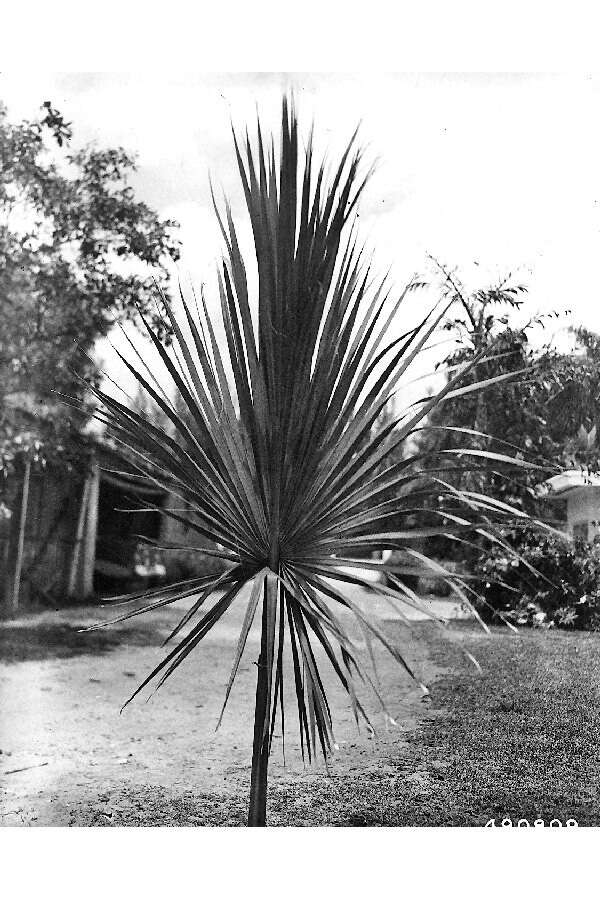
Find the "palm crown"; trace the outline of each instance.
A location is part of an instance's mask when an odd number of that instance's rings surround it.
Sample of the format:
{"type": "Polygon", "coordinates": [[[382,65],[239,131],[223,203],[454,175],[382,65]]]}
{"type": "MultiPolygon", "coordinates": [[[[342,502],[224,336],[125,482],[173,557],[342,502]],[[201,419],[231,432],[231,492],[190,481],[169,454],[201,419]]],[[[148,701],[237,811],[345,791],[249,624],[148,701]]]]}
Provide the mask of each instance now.
{"type": "MultiPolygon", "coordinates": [[[[361,156],[352,138],[329,182],[322,166],[314,168],[311,137],[301,157],[296,114],[284,98],[279,153],[264,144],[259,126],[256,150],[233,141],[253,234],[258,272],[258,302],[253,304],[230,207],[215,208],[227,251],[217,277],[227,347],[220,346],[203,295],[191,305],[181,293],[181,312],[177,315],[163,296],[161,305],[173,335],[172,347],[166,348],[146,321],[147,330],[178,396],[178,404],[142,360],[124,363],[172,424],[167,429],[100,390],[94,390],[101,403],[98,415],[139,463],[140,472],[185,501],[189,513],[163,510],[212,543],[207,552],[229,563],[224,573],[184,581],[146,593],[147,601],[113,622],[190,596],[191,606],[171,636],[179,641],[137,689],[156,677],[158,686],[180,665],[237,598],[245,585],[252,585],[225,699],[226,704],[257,608],[262,615],[249,824],[265,823],[267,763],[278,706],[283,714],[284,660],[290,657],[303,752],[312,758],[318,744],[326,755],[332,747],[332,720],[314,649],[321,647],[350,698],[357,718],[368,718],[355,683],[369,677],[335,608],[351,609],[368,635],[380,641],[412,676],[401,651],[344,588],[367,587],[395,603],[419,604],[406,576],[440,571],[466,601],[472,586],[442,569],[414,546],[427,533],[446,534],[463,541],[475,527],[493,537],[493,524],[515,512],[475,492],[459,492],[440,477],[444,470],[404,449],[431,409],[461,391],[480,389],[477,383],[460,389],[461,371],[439,392],[376,427],[404,373],[428,342],[447,310],[437,308],[399,336],[387,338],[390,322],[398,322],[412,282],[395,298],[384,281],[374,281],[349,222],[364,187],[361,156]],[[439,523],[426,529],[411,527],[411,518],[435,492],[439,523]],[[394,586],[365,584],[359,566],[388,571],[394,586]],[[373,551],[403,549],[402,560],[387,564],[373,558],[373,551]]],[[[500,466],[513,461],[505,455],[467,448],[446,451],[462,469],[476,466],[486,454],[500,466]]]]}

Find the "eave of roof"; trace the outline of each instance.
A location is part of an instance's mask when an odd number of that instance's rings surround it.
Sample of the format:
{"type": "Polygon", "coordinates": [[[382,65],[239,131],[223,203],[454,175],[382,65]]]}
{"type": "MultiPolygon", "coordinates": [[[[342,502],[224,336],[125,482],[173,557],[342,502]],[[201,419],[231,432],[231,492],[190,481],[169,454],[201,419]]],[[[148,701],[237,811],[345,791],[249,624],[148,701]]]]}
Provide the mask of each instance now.
{"type": "Polygon", "coordinates": [[[550,500],[561,498],[575,490],[584,489],[594,487],[600,487],[600,474],[587,472],[582,470],[568,470],[546,480],[540,487],[540,494],[550,500]]]}

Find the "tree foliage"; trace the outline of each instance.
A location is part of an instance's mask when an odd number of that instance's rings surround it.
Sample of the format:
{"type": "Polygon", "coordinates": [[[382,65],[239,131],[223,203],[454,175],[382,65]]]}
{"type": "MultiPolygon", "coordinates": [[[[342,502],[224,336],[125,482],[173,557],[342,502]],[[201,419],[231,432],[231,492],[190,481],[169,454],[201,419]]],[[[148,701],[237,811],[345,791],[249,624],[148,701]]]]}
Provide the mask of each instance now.
{"type": "Polygon", "coordinates": [[[501,500],[535,515],[540,512],[536,487],[544,477],[544,469],[549,475],[564,466],[598,466],[596,427],[600,422],[600,337],[584,329],[575,329],[576,348],[574,353],[561,353],[548,341],[540,347],[532,344],[530,338],[532,327],[545,328],[549,319],[556,320],[560,313],[532,317],[525,325],[515,325],[514,320],[525,300],[526,288],[507,281],[467,295],[456,276],[443,269],[447,291],[457,303],[445,326],[458,342],[439,367],[449,379],[457,367],[471,361],[485,348],[490,348],[490,355],[476,366],[469,378],[483,380],[506,377],[491,384],[488,389],[466,397],[458,397],[438,407],[432,413],[418,443],[422,450],[445,449],[459,446],[464,436],[444,427],[450,424],[473,430],[473,444],[490,450],[509,444],[515,452],[541,467],[521,474],[517,480],[491,463],[483,464],[479,472],[451,479],[465,488],[468,481],[501,500]],[[509,376],[522,372],[518,380],[509,376]]]}
{"type": "Polygon", "coordinates": [[[46,100],[39,119],[14,123],[9,120],[6,108],[0,104],[0,308],[3,322],[0,332],[0,436],[7,456],[12,446],[18,450],[44,438],[56,447],[61,444],[60,425],[65,425],[65,413],[57,415],[50,391],[56,390],[81,396],[82,388],[72,371],[93,379],[97,374],[91,359],[77,352],[78,346],[89,352],[98,338],[106,335],[116,321],[136,319],[138,307],[158,325],[154,304],[155,283],[168,292],[168,262],[178,258],[179,250],[174,234],[176,222],[161,219],[150,207],[136,199],[130,182],[135,170],[135,158],[122,149],[91,146],[75,149],[71,124],[46,100]]]}

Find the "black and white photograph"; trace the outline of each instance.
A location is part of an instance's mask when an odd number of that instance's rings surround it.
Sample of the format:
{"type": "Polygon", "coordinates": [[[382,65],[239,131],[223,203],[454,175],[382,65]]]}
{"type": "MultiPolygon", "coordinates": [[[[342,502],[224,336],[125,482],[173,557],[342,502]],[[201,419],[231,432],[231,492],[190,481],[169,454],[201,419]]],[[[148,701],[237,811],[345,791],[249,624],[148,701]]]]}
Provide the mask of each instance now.
{"type": "Polygon", "coordinates": [[[6,72],[0,72],[0,821],[1,829],[102,829],[394,829],[401,849],[401,829],[575,830],[600,824],[600,75],[499,72],[6,72]]]}

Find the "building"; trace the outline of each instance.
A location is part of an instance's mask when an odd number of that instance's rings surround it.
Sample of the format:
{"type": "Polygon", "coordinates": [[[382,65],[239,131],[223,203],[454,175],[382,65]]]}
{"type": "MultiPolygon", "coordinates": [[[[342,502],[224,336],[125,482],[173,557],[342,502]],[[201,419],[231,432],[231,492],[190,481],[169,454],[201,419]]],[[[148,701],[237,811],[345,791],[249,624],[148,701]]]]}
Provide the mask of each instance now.
{"type": "Polygon", "coordinates": [[[540,494],[556,507],[560,504],[565,513],[556,517],[565,522],[564,528],[571,537],[592,541],[600,532],[600,474],[573,469],[554,476],[542,484],[540,494]]]}
{"type": "Polygon", "coordinates": [[[37,468],[29,463],[22,464],[13,480],[9,492],[11,516],[0,520],[0,610],[5,617],[35,605],[50,605],[128,591],[147,574],[158,573],[169,581],[210,570],[215,564],[200,550],[207,543],[195,532],[160,512],[167,506],[181,506],[181,500],[173,502],[170,494],[138,476],[131,465],[110,445],[99,442],[91,455],[86,471],[82,473],[51,465],[37,468]],[[179,544],[186,549],[163,555],[165,560],[146,559],[141,538],[179,544]],[[140,506],[155,507],[149,510],[136,509],[140,506]]]}

